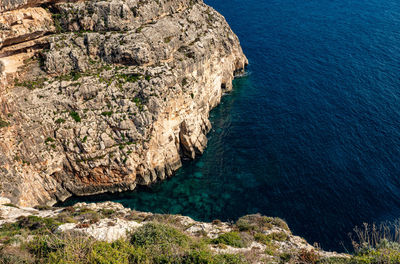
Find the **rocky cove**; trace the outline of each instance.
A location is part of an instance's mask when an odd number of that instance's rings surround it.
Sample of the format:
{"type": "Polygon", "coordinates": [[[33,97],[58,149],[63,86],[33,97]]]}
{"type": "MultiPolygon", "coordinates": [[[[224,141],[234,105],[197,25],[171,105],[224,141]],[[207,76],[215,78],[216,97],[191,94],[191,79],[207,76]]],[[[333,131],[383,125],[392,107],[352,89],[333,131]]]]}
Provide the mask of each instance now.
{"type": "Polygon", "coordinates": [[[210,130],[209,111],[218,104],[223,93],[231,89],[234,75],[244,70],[247,60],[242,51],[238,39],[221,15],[200,1],[91,1],[51,3],[47,1],[7,2],[2,5],[0,50],[1,78],[0,194],[18,205],[31,206],[38,204],[53,204],[73,195],[83,195],[136,189],[136,185],[147,185],[170,176],[180,167],[182,159],[192,159],[202,153],[207,143],[206,133],[210,130]]]}
{"type": "MultiPolygon", "coordinates": [[[[153,228],[161,232],[168,231],[167,240],[174,239],[174,233],[196,243],[195,247],[214,263],[279,262],[281,257],[294,255],[298,258],[347,258],[347,256],[323,251],[310,245],[304,239],[292,235],[284,220],[256,215],[242,217],[240,226],[216,220],[212,223],[198,222],[186,216],[164,215],[132,211],[112,202],[93,204],[79,203],[67,208],[52,208],[48,206],[69,197],[130,190],[139,185],[148,185],[171,176],[181,165],[183,159],[193,159],[202,153],[207,144],[206,134],[211,128],[208,112],[220,102],[222,94],[231,90],[234,76],[243,72],[248,62],[241,49],[239,41],[222,16],[201,1],[185,0],[163,0],[159,1],[9,1],[1,3],[0,23],[0,68],[1,72],[0,95],[1,104],[0,123],[0,263],[50,263],[70,259],[68,263],[126,263],[120,259],[106,260],[88,260],[91,254],[89,250],[77,260],[71,255],[54,261],[54,255],[32,249],[32,241],[43,241],[53,253],[58,252],[57,245],[49,241],[71,239],[72,244],[113,243],[127,240],[130,235],[153,228]],[[207,246],[196,246],[199,241],[207,246]]],[[[129,259],[130,263],[158,263],[157,257],[164,256],[175,262],[182,258],[182,254],[193,254],[182,248],[171,255],[160,252],[156,254],[153,247],[142,261],[129,259]]],[[[184,263],[195,263],[197,257],[192,256],[184,263]]]]}
{"type": "Polygon", "coordinates": [[[208,119],[210,110],[220,102],[222,94],[231,90],[234,75],[242,72],[248,63],[237,38],[221,15],[201,1],[185,0],[162,0],[158,1],[7,1],[1,3],[0,54],[1,81],[0,86],[1,113],[0,117],[0,259],[2,263],[111,263],[159,263],[161,258],[188,263],[198,262],[197,250],[201,253],[200,260],[214,263],[275,262],[291,254],[320,259],[348,256],[323,251],[310,245],[302,238],[292,235],[285,222],[279,219],[253,215],[241,218],[242,227],[216,220],[212,223],[197,222],[188,217],[137,212],[115,203],[87,204],[81,203],[65,208],[52,208],[48,206],[72,196],[132,190],[138,185],[148,185],[171,176],[181,165],[183,159],[193,159],[202,153],[207,144],[206,134],[212,128],[208,119]],[[112,258],[92,256],[92,251],[78,248],[88,244],[95,248],[103,242],[115,245],[143,231],[147,239],[166,239],[176,250],[168,253],[155,247],[158,241],[153,241],[150,248],[144,246],[144,256],[140,257],[134,248],[119,257],[110,248],[105,251],[114,254],[112,258]],[[58,250],[66,250],[68,245],[76,248],[66,255],[58,250]],[[257,229],[256,236],[251,232],[241,239],[246,230],[257,229]],[[197,251],[191,252],[186,246],[188,242],[197,251]],[[77,249],[84,255],[74,255],[77,249]]]}
{"type": "MultiPolygon", "coordinates": [[[[232,220],[232,207],[238,211],[240,198],[252,209],[263,208],[258,197],[247,189],[233,189],[246,192],[234,199],[226,193],[224,198],[229,204],[220,203],[227,217],[221,221],[217,219],[198,221],[186,216],[135,211],[113,202],[93,203],[78,203],[71,206],[50,207],[71,197],[131,191],[143,186],[149,186],[173,176],[185,160],[192,160],[202,155],[207,145],[207,133],[211,130],[210,111],[220,103],[223,94],[232,90],[232,80],[243,73],[248,63],[237,37],[221,14],[200,0],[106,0],[102,1],[6,0],[0,3],[0,263],[312,263],[400,263],[400,251],[396,242],[387,243],[387,237],[380,237],[376,243],[352,240],[356,255],[340,254],[323,250],[318,244],[310,245],[305,239],[293,234],[284,220],[252,213],[232,220]]],[[[250,181],[249,174],[227,176],[245,179],[245,185],[267,193],[272,189],[256,183],[274,180],[261,173],[250,181]]],[[[305,229],[315,229],[318,238],[332,236],[313,222],[298,218],[305,229]]],[[[294,204],[302,208],[301,200],[289,198],[276,204],[291,215],[294,204]]],[[[176,193],[190,194],[190,179],[176,193]]],[[[284,135],[291,151],[297,138],[284,135]]],[[[264,166],[276,166],[257,156],[252,155],[264,166]]],[[[300,174],[291,184],[308,183],[300,174]]],[[[356,234],[366,236],[381,236],[367,230],[356,234]]],[[[344,222],[354,223],[354,219],[337,213],[344,222]]],[[[307,197],[307,190],[294,189],[297,195],[307,197]]],[[[278,109],[274,101],[281,102],[273,96],[267,103],[278,109]]],[[[198,201],[199,195],[191,197],[190,203],[198,201]]],[[[215,181],[212,192],[217,184],[230,182],[215,181]]],[[[215,197],[204,193],[211,202],[215,197]]],[[[290,72],[290,65],[285,64],[285,71],[290,72]]],[[[301,209],[312,218],[311,211],[301,209]]],[[[168,188],[160,198],[169,195],[168,188]]],[[[266,27],[274,37],[274,30],[266,27]]],[[[277,59],[270,54],[271,62],[277,59]]],[[[256,137],[255,142],[263,143],[256,137]]]]}

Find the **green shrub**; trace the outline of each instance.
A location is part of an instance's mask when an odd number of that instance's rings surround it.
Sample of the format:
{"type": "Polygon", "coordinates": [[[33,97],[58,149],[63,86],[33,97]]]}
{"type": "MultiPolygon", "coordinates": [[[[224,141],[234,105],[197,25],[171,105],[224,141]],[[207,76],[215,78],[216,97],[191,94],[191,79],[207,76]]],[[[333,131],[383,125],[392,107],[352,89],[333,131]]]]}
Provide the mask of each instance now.
{"type": "Polygon", "coordinates": [[[91,262],[90,259],[94,241],[86,237],[80,236],[69,235],[59,236],[61,237],[56,236],[50,237],[46,242],[47,244],[42,248],[47,255],[43,256],[47,260],[43,263],[55,264],[61,263],[88,264],[97,262],[91,262]]]}
{"type": "Polygon", "coordinates": [[[120,240],[112,243],[102,242],[94,242],[90,255],[90,263],[113,264],[128,264],[130,259],[132,255],[135,256],[135,249],[128,243],[124,241],[120,240]]]}
{"type": "Polygon", "coordinates": [[[114,113],[111,111],[105,111],[101,113],[101,115],[106,116],[110,116],[114,113]]]}
{"type": "Polygon", "coordinates": [[[56,220],[61,223],[77,223],[77,219],[76,221],[69,213],[65,212],[62,212],[57,215],[56,220]]]}
{"type": "Polygon", "coordinates": [[[194,250],[189,253],[183,257],[176,263],[187,264],[238,264],[247,263],[244,258],[243,256],[232,254],[212,254],[212,252],[208,250],[200,250],[198,251],[194,250]]]}
{"type": "Polygon", "coordinates": [[[279,218],[269,217],[263,216],[259,214],[252,214],[254,215],[249,215],[239,218],[237,222],[236,221],[236,225],[240,231],[251,231],[262,232],[270,229],[274,226],[276,226],[289,231],[289,228],[285,221],[279,218]]]}
{"type": "Polygon", "coordinates": [[[77,112],[73,111],[72,112],[71,110],[70,115],[76,122],[81,122],[81,118],[77,112]]]}
{"type": "Polygon", "coordinates": [[[400,263],[400,244],[396,242],[389,242],[388,240],[383,239],[381,242],[377,244],[375,248],[364,248],[357,253],[352,259],[353,263],[364,263],[379,264],[383,263],[394,264],[400,263]]]}
{"type": "Polygon", "coordinates": [[[15,236],[18,235],[22,234],[24,232],[18,224],[19,223],[6,223],[1,226],[0,227],[0,243],[5,244],[7,244],[13,241],[15,236]]]}
{"type": "Polygon", "coordinates": [[[55,120],[55,123],[58,124],[65,123],[66,120],[61,118],[57,118],[59,119],[55,120]]]}
{"type": "Polygon", "coordinates": [[[114,76],[118,79],[119,83],[126,83],[128,82],[133,83],[138,81],[142,76],[141,74],[135,73],[125,74],[127,73],[118,73],[114,76]]]}
{"type": "Polygon", "coordinates": [[[27,243],[26,246],[32,254],[34,254],[37,259],[39,259],[48,258],[49,254],[57,250],[57,248],[62,248],[63,244],[59,243],[54,242],[57,240],[52,240],[47,236],[41,236],[27,243]]]}
{"type": "Polygon", "coordinates": [[[272,233],[271,233],[267,235],[267,239],[277,241],[285,241],[289,239],[289,235],[284,232],[274,232],[272,233]]]}
{"type": "Polygon", "coordinates": [[[271,236],[266,235],[262,233],[257,233],[255,234],[254,235],[254,239],[258,242],[263,244],[266,246],[265,253],[269,255],[275,255],[278,248],[278,246],[273,243],[271,236]]]}
{"type": "Polygon", "coordinates": [[[53,208],[51,206],[45,205],[38,205],[34,206],[35,209],[40,210],[50,210],[53,208]]]}
{"type": "Polygon", "coordinates": [[[101,209],[100,213],[104,216],[106,217],[110,217],[114,215],[116,213],[115,210],[111,209],[101,209]]]}
{"type": "Polygon", "coordinates": [[[184,246],[188,246],[190,239],[184,234],[180,231],[168,225],[155,223],[148,223],[141,227],[136,230],[131,236],[131,243],[135,246],[139,246],[144,247],[152,245],[169,245],[184,246]]]}
{"type": "Polygon", "coordinates": [[[79,72],[73,71],[75,72],[71,72],[71,77],[73,81],[77,81],[82,76],[80,72],[79,72]]]}
{"type": "Polygon", "coordinates": [[[188,80],[185,76],[182,80],[182,86],[186,86],[188,84],[188,80]]]}
{"type": "Polygon", "coordinates": [[[292,255],[289,253],[283,253],[279,255],[280,259],[280,263],[285,263],[289,262],[292,258],[292,255]]]}
{"type": "Polygon", "coordinates": [[[193,250],[189,252],[189,253],[182,257],[182,263],[204,264],[213,263],[213,254],[208,250],[193,250]]]}
{"type": "Polygon", "coordinates": [[[217,238],[212,240],[212,243],[217,244],[222,244],[240,248],[247,246],[244,244],[246,244],[238,232],[229,232],[227,233],[222,234],[217,238]]]}
{"type": "Polygon", "coordinates": [[[164,38],[164,43],[169,43],[171,41],[172,37],[168,37],[164,38]]]}
{"type": "Polygon", "coordinates": [[[5,121],[0,118],[0,128],[3,128],[9,126],[9,123],[5,121]]]}
{"type": "Polygon", "coordinates": [[[106,242],[96,241],[81,235],[65,234],[57,235],[42,236],[37,239],[30,241],[26,246],[36,258],[38,263],[45,263],[54,264],[58,263],[95,264],[118,264],[141,263],[149,263],[150,258],[149,257],[151,254],[147,253],[147,257],[140,249],[135,249],[128,241],[120,240],[110,243],[106,242]]]}
{"type": "Polygon", "coordinates": [[[271,240],[268,236],[262,233],[257,233],[255,234],[254,235],[254,239],[258,242],[265,244],[269,243],[271,240]]]}
{"type": "Polygon", "coordinates": [[[386,263],[400,263],[400,220],[390,222],[385,222],[378,225],[374,224],[370,225],[365,222],[362,227],[355,227],[353,231],[357,239],[353,239],[353,235],[350,235],[355,252],[355,256],[351,259],[352,263],[386,263]]]}
{"type": "Polygon", "coordinates": [[[24,228],[34,232],[35,233],[45,233],[49,231],[51,231],[57,228],[61,223],[52,218],[43,218],[36,216],[31,215],[31,216],[24,217],[20,217],[17,223],[16,223],[19,227],[20,228],[24,228]]]}
{"type": "Polygon", "coordinates": [[[52,19],[53,17],[54,24],[56,31],[56,33],[61,33],[63,32],[63,28],[60,21],[61,19],[61,14],[52,14],[52,19]]]}
{"type": "Polygon", "coordinates": [[[0,249],[0,264],[28,264],[33,263],[33,259],[30,256],[28,252],[22,251],[19,249],[12,252],[2,252],[0,249]]]}
{"type": "Polygon", "coordinates": [[[49,137],[47,137],[45,141],[46,144],[50,142],[54,142],[55,140],[53,138],[49,137]]]}
{"type": "Polygon", "coordinates": [[[216,255],[213,263],[220,264],[241,264],[248,263],[242,255],[236,254],[223,254],[219,255],[216,255]]]}
{"type": "Polygon", "coordinates": [[[47,78],[37,78],[39,79],[31,80],[27,80],[20,82],[17,79],[15,83],[16,86],[20,86],[28,88],[29,90],[33,90],[38,88],[42,88],[44,84],[47,80],[47,78]]]}
{"type": "Polygon", "coordinates": [[[93,224],[93,223],[97,223],[101,218],[100,214],[98,212],[94,211],[87,211],[85,212],[81,212],[77,218],[78,219],[82,220],[80,221],[84,221],[86,220],[93,224]]]}

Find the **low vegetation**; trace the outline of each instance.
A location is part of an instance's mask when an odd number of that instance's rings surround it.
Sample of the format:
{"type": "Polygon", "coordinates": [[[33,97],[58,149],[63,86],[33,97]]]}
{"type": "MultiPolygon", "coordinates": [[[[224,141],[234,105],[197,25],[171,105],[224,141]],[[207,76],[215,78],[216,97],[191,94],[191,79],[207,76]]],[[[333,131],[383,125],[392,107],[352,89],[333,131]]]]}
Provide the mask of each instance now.
{"type": "Polygon", "coordinates": [[[47,78],[36,78],[38,79],[30,80],[26,80],[22,81],[16,80],[15,82],[15,86],[20,86],[28,88],[30,90],[39,89],[37,88],[42,88],[44,85],[48,80],[47,78]]]}
{"type": "Polygon", "coordinates": [[[244,256],[233,254],[217,254],[211,251],[209,244],[209,239],[192,237],[187,235],[181,230],[167,223],[155,222],[150,222],[140,227],[130,234],[127,239],[121,239],[111,243],[99,241],[75,232],[69,232],[59,233],[55,231],[60,224],[73,222],[79,225],[83,223],[92,223],[102,218],[113,216],[117,213],[112,210],[105,209],[98,212],[85,208],[77,209],[69,207],[56,217],[52,218],[43,218],[35,216],[21,217],[14,223],[5,224],[0,227],[0,264],[36,263],[71,263],[77,264],[102,263],[106,264],[139,263],[147,264],[158,263],[174,263],[178,264],[191,263],[219,263],[223,264],[248,263],[244,256]]]}
{"type": "Polygon", "coordinates": [[[3,128],[9,126],[9,123],[5,121],[0,118],[0,128],[3,128]]]}
{"type": "Polygon", "coordinates": [[[285,221],[279,218],[268,217],[266,216],[262,216],[258,214],[252,214],[254,215],[249,215],[239,218],[237,222],[236,221],[236,225],[240,231],[247,231],[262,232],[270,229],[274,226],[277,226],[288,231],[289,231],[289,228],[285,221]]]}
{"type": "MultiPolygon", "coordinates": [[[[241,217],[235,224],[230,225],[230,231],[221,233],[212,240],[205,233],[197,236],[188,235],[185,230],[190,227],[183,224],[179,221],[179,217],[171,215],[145,215],[132,211],[126,215],[122,215],[118,210],[104,208],[95,210],[84,207],[68,207],[53,217],[24,216],[20,217],[13,223],[7,223],[0,226],[0,264],[67,263],[87,264],[136,263],[150,264],[163,263],[179,264],[192,263],[206,264],[251,263],[269,263],[318,264],[392,264],[400,263],[400,222],[378,225],[365,225],[360,228],[356,227],[352,236],[354,251],[352,255],[340,257],[323,258],[318,250],[309,250],[298,248],[282,250],[281,243],[290,243],[291,235],[286,223],[278,218],[265,217],[258,214],[241,217]],[[106,219],[120,217],[127,220],[134,220],[144,224],[127,235],[127,239],[122,239],[112,242],[99,241],[75,231],[57,232],[57,228],[63,223],[74,223],[78,229],[87,227],[98,222],[102,219],[106,219]],[[250,244],[256,242],[264,245],[263,252],[257,251],[241,251],[251,248],[250,244]],[[260,259],[260,254],[265,254],[260,259]]],[[[223,228],[224,223],[218,220],[214,220],[213,225],[223,228]]],[[[53,210],[47,206],[37,206],[37,210],[53,210]]]]}
{"type": "Polygon", "coordinates": [[[244,240],[241,236],[239,232],[229,232],[221,235],[217,238],[213,239],[212,242],[216,244],[222,244],[227,245],[238,248],[242,248],[246,246],[246,242],[244,240]]]}
{"type": "Polygon", "coordinates": [[[76,122],[81,122],[81,118],[79,114],[77,112],[73,111],[72,112],[71,110],[70,115],[76,122]]]}

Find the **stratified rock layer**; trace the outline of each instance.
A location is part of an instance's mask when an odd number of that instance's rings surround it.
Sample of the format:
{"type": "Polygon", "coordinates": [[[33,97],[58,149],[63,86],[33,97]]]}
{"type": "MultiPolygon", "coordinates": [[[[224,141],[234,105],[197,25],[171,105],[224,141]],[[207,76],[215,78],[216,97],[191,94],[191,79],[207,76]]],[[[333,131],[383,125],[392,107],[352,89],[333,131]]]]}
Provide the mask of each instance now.
{"type": "Polygon", "coordinates": [[[209,111],[219,103],[223,93],[230,90],[235,73],[242,72],[247,62],[237,38],[221,15],[201,1],[185,0],[138,1],[106,0],[51,4],[47,10],[29,3],[32,7],[0,13],[0,21],[15,20],[0,30],[0,161],[0,195],[8,197],[15,203],[23,205],[33,205],[39,203],[53,203],[73,195],[83,195],[128,190],[133,190],[138,184],[147,185],[172,175],[181,165],[181,159],[192,159],[202,153],[207,143],[206,133],[210,130],[209,111]]]}

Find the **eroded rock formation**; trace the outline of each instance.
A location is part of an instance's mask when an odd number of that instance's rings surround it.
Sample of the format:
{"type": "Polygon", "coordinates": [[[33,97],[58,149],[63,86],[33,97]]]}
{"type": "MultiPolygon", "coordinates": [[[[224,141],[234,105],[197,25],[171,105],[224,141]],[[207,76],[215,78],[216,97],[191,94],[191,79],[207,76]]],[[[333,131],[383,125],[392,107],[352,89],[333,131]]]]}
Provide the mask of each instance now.
{"type": "Polygon", "coordinates": [[[235,73],[242,72],[247,62],[237,38],[221,15],[199,0],[164,0],[156,1],[134,0],[112,0],[50,3],[46,1],[9,1],[0,4],[0,140],[0,196],[9,197],[13,202],[21,205],[50,204],[73,195],[84,195],[135,189],[138,184],[147,185],[172,175],[181,165],[181,159],[192,159],[202,153],[207,143],[206,133],[210,130],[209,111],[219,103],[223,93],[230,90],[235,73]]]}

